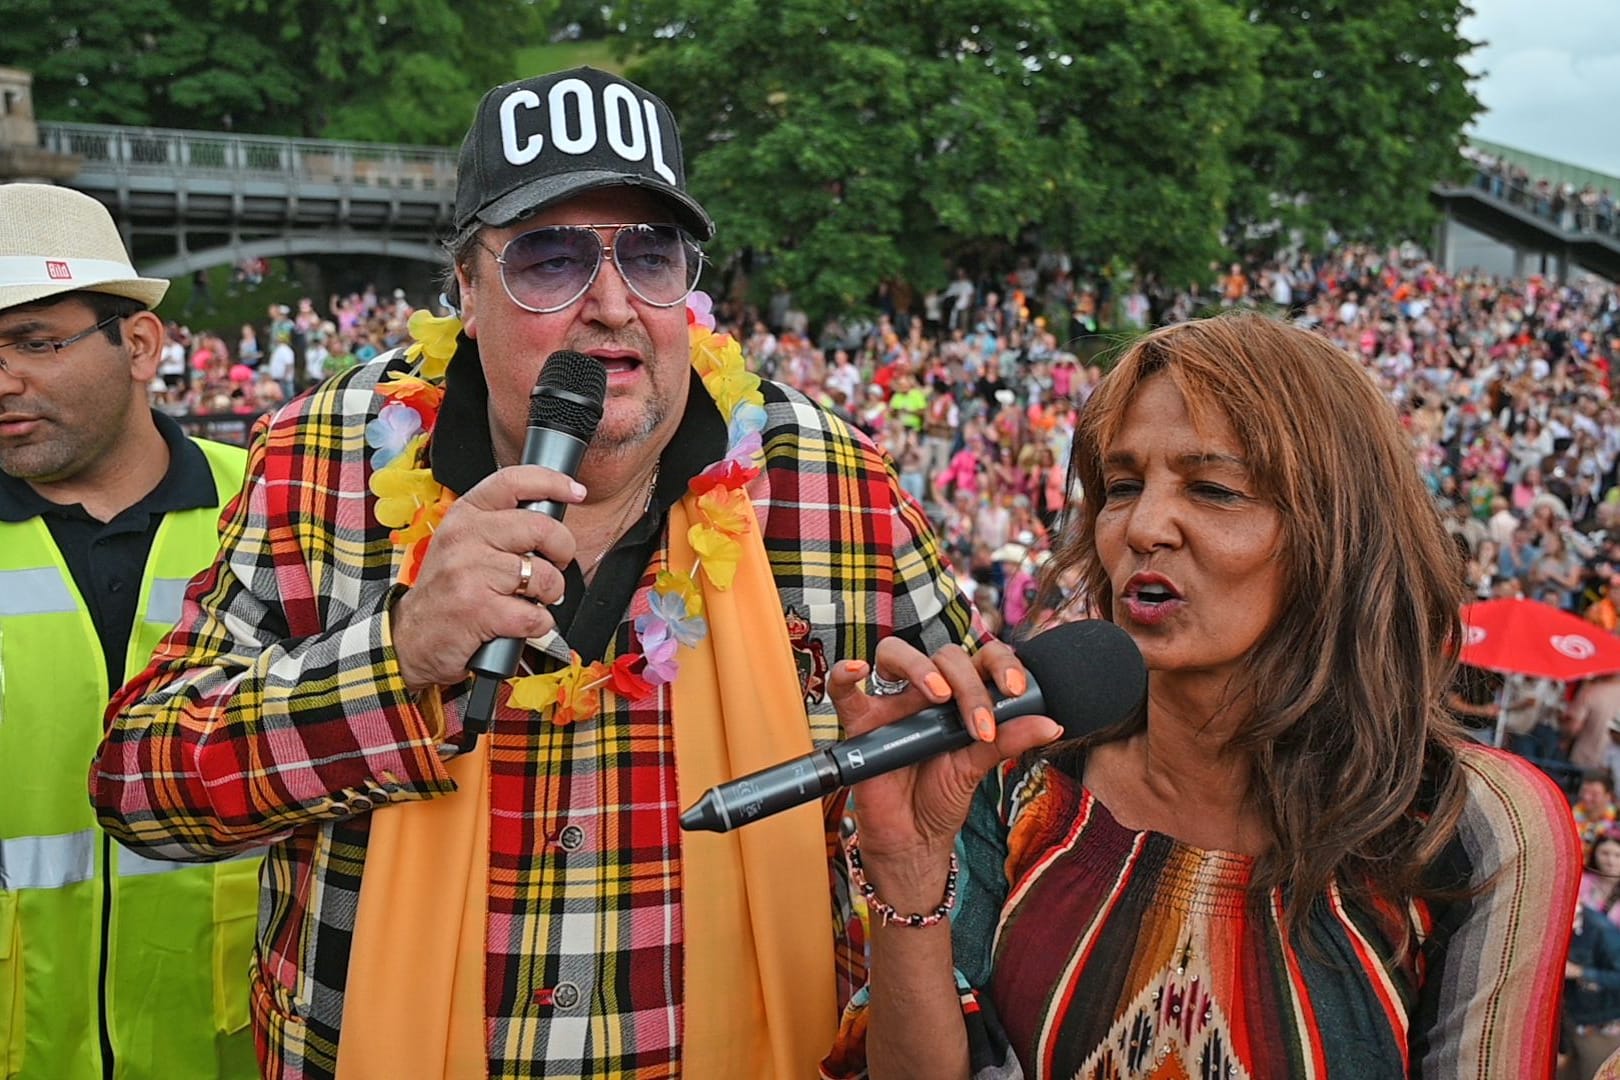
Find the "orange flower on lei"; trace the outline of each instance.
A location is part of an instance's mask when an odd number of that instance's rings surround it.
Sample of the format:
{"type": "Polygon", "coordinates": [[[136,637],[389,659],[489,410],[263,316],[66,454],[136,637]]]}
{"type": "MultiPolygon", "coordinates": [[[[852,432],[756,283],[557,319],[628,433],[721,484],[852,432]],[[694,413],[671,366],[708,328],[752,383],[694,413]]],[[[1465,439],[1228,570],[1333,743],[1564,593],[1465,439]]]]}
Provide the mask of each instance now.
{"type": "Polygon", "coordinates": [[[560,725],[570,724],[579,719],[593,717],[600,708],[601,687],[610,670],[600,662],[584,665],[577,653],[571,653],[570,665],[556,672],[508,680],[511,687],[509,702],[512,707],[537,711],[552,709],[552,721],[560,725]]]}

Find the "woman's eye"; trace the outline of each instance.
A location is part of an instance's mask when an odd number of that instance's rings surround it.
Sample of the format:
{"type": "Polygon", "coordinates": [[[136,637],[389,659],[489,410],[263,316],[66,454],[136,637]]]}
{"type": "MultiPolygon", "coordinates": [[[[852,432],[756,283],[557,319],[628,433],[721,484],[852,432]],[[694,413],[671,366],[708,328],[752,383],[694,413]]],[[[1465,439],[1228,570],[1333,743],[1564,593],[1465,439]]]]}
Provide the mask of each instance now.
{"type": "Polygon", "coordinates": [[[1207,483],[1194,484],[1192,490],[1201,497],[1223,502],[1235,502],[1243,497],[1241,493],[1217,484],[1207,483]]]}
{"type": "Polygon", "coordinates": [[[1105,492],[1108,498],[1112,499],[1128,497],[1139,492],[1141,488],[1141,481],[1131,480],[1116,480],[1106,483],[1105,492]]]}

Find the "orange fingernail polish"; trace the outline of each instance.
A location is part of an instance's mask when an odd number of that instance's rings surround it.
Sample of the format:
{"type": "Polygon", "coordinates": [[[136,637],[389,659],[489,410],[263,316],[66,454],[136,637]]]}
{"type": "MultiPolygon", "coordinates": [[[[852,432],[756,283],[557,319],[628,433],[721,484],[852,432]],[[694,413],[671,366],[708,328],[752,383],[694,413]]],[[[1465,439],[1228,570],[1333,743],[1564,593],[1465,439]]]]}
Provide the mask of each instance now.
{"type": "Polygon", "coordinates": [[[847,673],[854,674],[858,674],[864,669],[865,665],[863,661],[854,660],[844,661],[844,669],[847,673]]]}
{"type": "Polygon", "coordinates": [[[1025,674],[1020,670],[1015,669],[1008,672],[1005,681],[1012,696],[1019,696],[1026,692],[1027,686],[1027,680],[1025,674]]]}
{"type": "Polygon", "coordinates": [[[929,691],[936,697],[947,697],[951,694],[948,682],[938,672],[931,672],[926,677],[924,681],[929,691]]]}
{"type": "Polygon", "coordinates": [[[995,740],[995,726],[994,715],[987,706],[978,706],[973,713],[973,722],[978,738],[982,741],[989,742],[995,740]]]}

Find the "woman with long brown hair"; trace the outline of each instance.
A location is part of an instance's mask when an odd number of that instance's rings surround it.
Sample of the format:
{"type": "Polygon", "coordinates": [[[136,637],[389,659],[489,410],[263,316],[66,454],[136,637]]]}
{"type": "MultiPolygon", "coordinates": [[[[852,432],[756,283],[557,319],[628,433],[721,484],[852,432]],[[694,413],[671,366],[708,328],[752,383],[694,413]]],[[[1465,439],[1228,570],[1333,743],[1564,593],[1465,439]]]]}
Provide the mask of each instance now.
{"type": "MultiPolygon", "coordinates": [[[[1088,738],[1040,747],[1059,733],[1048,718],[1016,719],[967,748],[856,788],[854,856],[870,889],[872,920],[869,996],[858,997],[825,1068],[830,1076],[917,1077],[1549,1077],[1580,860],[1565,798],[1524,761],[1469,743],[1443,707],[1463,591],[1456,553],[1428,497],[1394,413],[1359,365],[1321,338],[1261,316],[1234,314],[1157,330],[1134,343],[1089,402],[1077,432],[1071,478],[1086,495],[1043,580],[1079,572],[1081,598],[1132,635],[1149,668],[1148,699],[1131,720],[1088,738]]],[[[896,696],[869,697],[842,664],[831,687],[851,734],[940,700],[925,687],[943,675],[971,723],[989,719],[978,666],[953,649],[929,657],[894,639],[879,646],[876,675],[911,683],[896,696]]],[[[1016,691],[1023,674],[1013,667],[995,673],[1002,691],[1016,691]]]]}

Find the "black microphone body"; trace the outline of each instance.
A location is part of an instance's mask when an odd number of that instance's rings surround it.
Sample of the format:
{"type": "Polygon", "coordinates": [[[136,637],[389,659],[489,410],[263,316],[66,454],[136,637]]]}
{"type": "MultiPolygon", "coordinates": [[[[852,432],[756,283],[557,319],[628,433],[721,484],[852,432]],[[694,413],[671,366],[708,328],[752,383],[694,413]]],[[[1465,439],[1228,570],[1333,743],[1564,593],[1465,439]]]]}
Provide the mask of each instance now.
{"type": "MultiPolygon", "coordinates": [[[[971,744],[975,737],[967,730],[954,703],[935,705],[876,729],[711,788],[679,819],[682,830],[724,832],[818,798],[831,791],[971,744]]],[[[1141,702],[1146,686],[1146,673],[1139,654],[1126,633],[1109,622],[1091,621],[1062,625],[1027,642],[1016,651],[1031,678],[1024,694],[1003,697],[993,685],[989,686],[997,725],[1017,717],[1047,713],[1060,723],[1070,738],[1095,731],[1126,718],[1141,702]]]]}
{"type": "MultiPolygon", "coordinates": [[[[680,820],[682,829],[723,832],[815,799],[831,791],[971,744],[976,738],[966,728],[954,704],[946,703],[928,708],[881,727],[710,789],[680,820]]],[[[1046,708],[1040,691],[1032,679],[1025,693],[1016,697],[1002,697],[993,685],[989,688],[994,700],[993,710],[998,724],[1019,716],[1042,714],[1046,708]]]]}
{"type": "MultiPolygon", "coordinates": [[[[559,351],[549,356],[531,393],[529,421],[519,464],[543,466],[571,477],[575,477],[599,420],[606,391],[606,374],[600,362],[577,352],[559,351]]],[[[486,730],[493,715],[496,686],[516,672],[524,645],[522,639],[502,638],[485,642],[473,655],[467,665],[475,675],[463,720],[464,731],[473,737],[486,730]]],[[[562,521],[568,504],[554,500],[536,500],[521,504],[522,508],[562,521]]]]}

